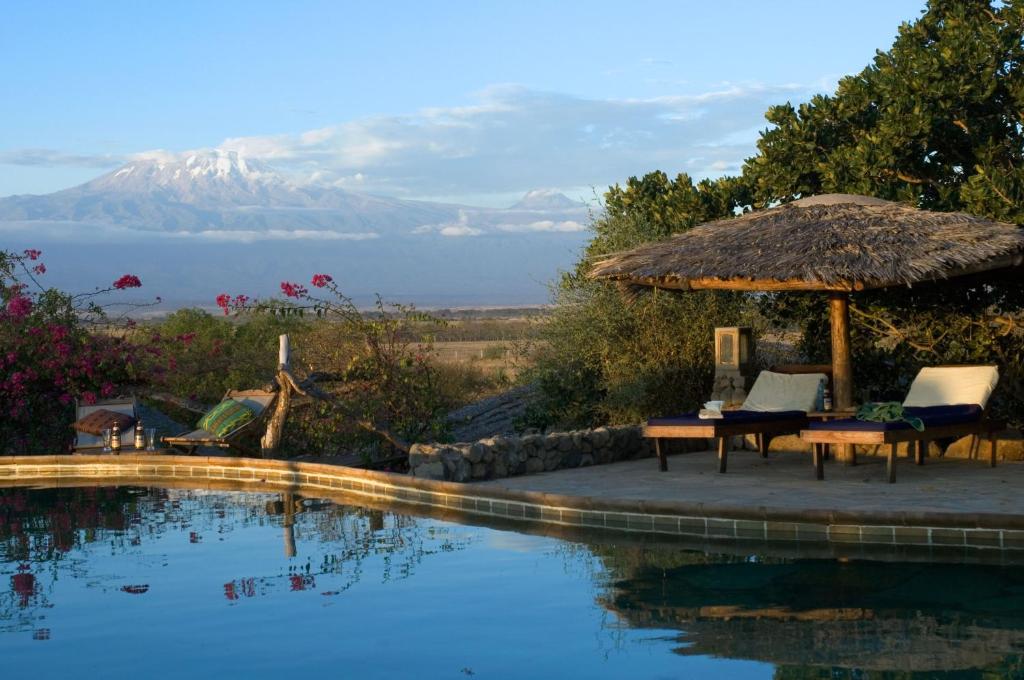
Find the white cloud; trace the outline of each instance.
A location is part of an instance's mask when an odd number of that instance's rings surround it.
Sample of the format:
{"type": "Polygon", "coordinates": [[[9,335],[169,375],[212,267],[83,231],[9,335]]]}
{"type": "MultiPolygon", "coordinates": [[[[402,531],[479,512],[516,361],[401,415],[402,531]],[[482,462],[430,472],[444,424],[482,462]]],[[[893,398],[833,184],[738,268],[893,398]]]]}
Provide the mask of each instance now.
{"type": "Polygon", "coordinates": [[[476,236],[483,234],[484,232],[480,229],[463,225],[449,225],[440,228],[438,232],[441,236],[453,237],[476,236]]]}
{"type": "Polygon", "coordinates": [[[562,221],[542,220],[524,224],[502,224],[497,226],[499,230],[507,232],[578,232],[586,230],[586,226],[576,221],[570,220],[562,221]]]}
{"type": "Polygon", "coordinates": [[[185,241],[190,239],[208,242],[229,242],[250,243],[258,241],[359,241],[380,238],[376,232],[342,232],[330,230],[291,230],[279,229],[257,230],[212,230],[164,232],[143,230],[129,226],[89,223],[87,230],[83,230],[83,223],[72,222],[18,221],[2,221],[0,225],[0,233],[20,234],[25,233],[43,238],[72,241],[84,238],[88,240],[121,241],[125,239],[148,240],[166,240],[185,241]]]}
{"type": "Polygon", "coordinates": [[[491,87],[478,94],[478,103],[472,106],[427,108],[411,115],[370,117],[296,134],[226,139],[221,148],[268,160],[271,164],[344,187],[401,196],[423,196],[524,191],[540,186],[603,186],[659,168],[671,173],[684,171],[698,178],[735,170],[754,150],[758,130],[766,126],[763,115],[769,105],[804,95],[813,88],[795,85],[726,84],[717,90],[694,95],[678,95],[644,99],[589,99],[507,85],[491,87]]]}
{"type": "MultiPolygon", "coordinates": [[[[754,154],[757,132],[767,126],[762,116],[769,105],[802,98],[818,89],[817,85],[776,85],[726,83],[712,92],[641,99],[586,99],[562,93],[537,91],[514,85],[494,85],[477,94],[473,105],[428,108],[406,115],[368,117],[292,134],[228,138],[219,148],[262,160],[301,179],[367,192],[404,197],[467,196],[522,192],[539,187],[603,187],[659,168],[671,174],[684,171],[697,178],[736,172],[745,158],[754,154]]],[[[55,166],[108,166],[126,159],[119,156],[75,154],[43,149],[0,150],[0,164],[55,166]]],[[[155,151],[143,155],[159,157],[167,152],[155,151]]],[[[652,57],[647,65],[661,65],[660,60],[652,57]]]]}

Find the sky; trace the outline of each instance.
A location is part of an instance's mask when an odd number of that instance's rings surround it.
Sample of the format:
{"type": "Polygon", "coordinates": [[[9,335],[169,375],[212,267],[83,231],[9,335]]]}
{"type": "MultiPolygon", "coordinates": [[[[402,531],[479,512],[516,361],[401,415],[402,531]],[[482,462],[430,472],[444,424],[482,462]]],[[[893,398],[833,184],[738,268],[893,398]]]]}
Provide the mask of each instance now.
{"type": "Polygon", "coordinates": [[[141,154],[221,148],[262,159],[300,181],[314,181],[385,195],[499,206],[535,188],[553,188],[584,200],[613,183],[657,169],[700,177],[734,173],[752,152],[767,106],[832,91],[839,77],[859,71],[893,42],[899,23],[919,17],[924,0],[863,0],[855,3],[796,0],[490,2],[192,1],[156,2],[4,0],[0,40],[0,195],[51,192],[84,182],[141,154]]]}

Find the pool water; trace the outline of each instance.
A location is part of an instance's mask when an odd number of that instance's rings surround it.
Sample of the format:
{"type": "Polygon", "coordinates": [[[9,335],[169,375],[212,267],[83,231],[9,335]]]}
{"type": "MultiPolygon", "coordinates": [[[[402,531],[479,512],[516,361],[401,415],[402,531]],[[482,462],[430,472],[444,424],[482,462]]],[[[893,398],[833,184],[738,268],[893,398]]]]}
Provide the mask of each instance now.
{"type": "Polygon", "coordinates": [[[291,495],[119,487],[60,489],[0,489],[0,667],[5,678],[127,677],[534,678],[706,678],[1024,677],[1024,574],[1010,567],[792,560],[763,555],[716,555],[618,540],[578,542],[349,506],[291,495]]]}

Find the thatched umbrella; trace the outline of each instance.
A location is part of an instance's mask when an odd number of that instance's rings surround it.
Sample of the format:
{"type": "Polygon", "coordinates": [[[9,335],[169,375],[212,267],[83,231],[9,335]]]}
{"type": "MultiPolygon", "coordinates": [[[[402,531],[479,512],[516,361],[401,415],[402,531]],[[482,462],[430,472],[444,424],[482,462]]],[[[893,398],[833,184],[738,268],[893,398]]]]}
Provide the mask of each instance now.
{"type": "Polygon", "coordinates": [[[667,239],[608,256],[594,265],[589,276],[628,284],[683,290],[711,289],[749,291],[823,291],[829,293],[832,337],[833,380],[836,408],[851,408],[853,392],[849,342],[849,292],[913,284],[1020,265],[1024,259],[1024,229],[962,213],[945,213],[926,211],[871,197],[843,194],[829,194],[809,197],[775,207],[701,225],[667,239]]]}

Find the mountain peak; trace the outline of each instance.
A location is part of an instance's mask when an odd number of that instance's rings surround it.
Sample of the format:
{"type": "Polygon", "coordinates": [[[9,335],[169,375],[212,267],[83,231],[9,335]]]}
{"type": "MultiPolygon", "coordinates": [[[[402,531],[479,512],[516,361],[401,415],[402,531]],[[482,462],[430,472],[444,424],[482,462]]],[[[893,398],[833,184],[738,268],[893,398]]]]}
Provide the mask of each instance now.
{"type": "Polygon", "coordinates": [[[527,192],[521,199],[510,207],[515,210],[542,210],[547,211],[556,210],[572,210],[585,207],[585,204],[571,199],[554,189],[538,189],[527,192]]]}
{"type": "Polygon", "coordinates": [[[261,161],[242,157],[237,152],[214,149],[192,151],[179,154],[152,152],[141,155],[123,166],[77,188],[89,192],[115,192],[121,194],[150,194],[158,192],[172,199],[187,203],[200,204],[212,202],[240,205],[250,204],[269,190],[287,190],[289,186],[285,179],[261,161]]]}

